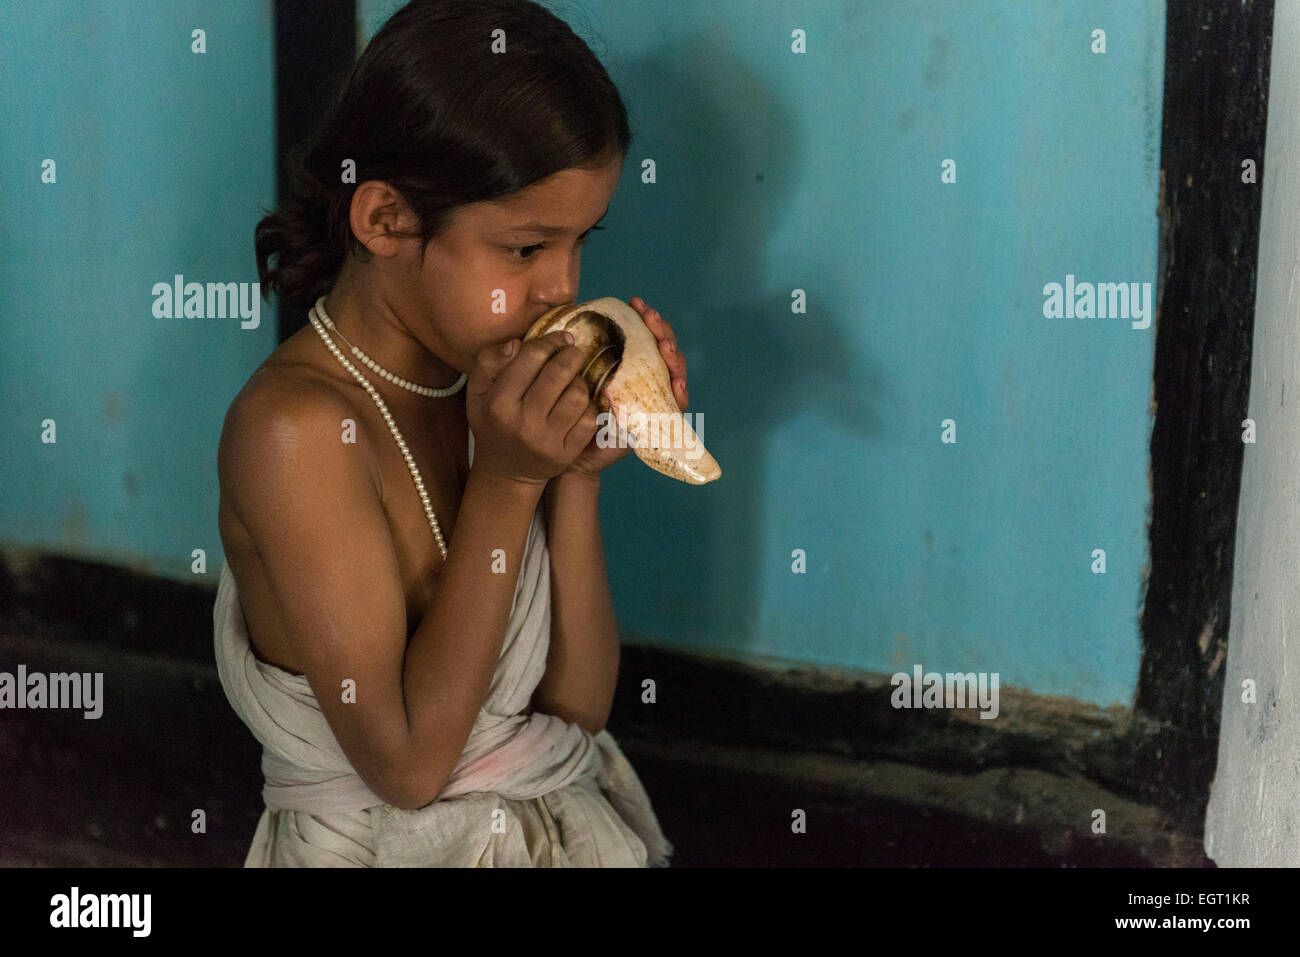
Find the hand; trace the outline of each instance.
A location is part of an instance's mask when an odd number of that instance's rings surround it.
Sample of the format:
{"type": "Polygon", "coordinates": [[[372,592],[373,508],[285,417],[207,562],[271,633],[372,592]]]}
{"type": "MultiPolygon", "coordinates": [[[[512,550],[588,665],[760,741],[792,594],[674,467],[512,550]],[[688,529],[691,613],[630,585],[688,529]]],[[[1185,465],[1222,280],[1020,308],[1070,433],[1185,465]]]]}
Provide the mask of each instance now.
{"type": "MultiPolygon", "coordinates": [[[[634,297],[628,302],[638,313],[658,341],[660,353],[668,368],[674,397],[681,411],[685,411],[689,400],[686,385],[686,361],[676,346],[676,338],[670,325],[658,312],[652,309],[640,297],[634,297]]],[[[600,471],[622,458],[631,450],[629,446],[600,448],[594,438],[563,474],[587,477],[598,477],[600,471]]]]}
{"type": "Polygon", "coordinates": [[[501,354],[501,344],[491,344],[480,350],[466,387],[466,415],[475,438],[474,470],[540,489],[553,477],[565,471],[594,437],[597,425],[597,407],[590,397],[586,383],[578,374],[587,357],[582,350],[567,342],[567,333],[556,331],[529,341],[509,340],[517,351],[508,357],[501,354]]]}

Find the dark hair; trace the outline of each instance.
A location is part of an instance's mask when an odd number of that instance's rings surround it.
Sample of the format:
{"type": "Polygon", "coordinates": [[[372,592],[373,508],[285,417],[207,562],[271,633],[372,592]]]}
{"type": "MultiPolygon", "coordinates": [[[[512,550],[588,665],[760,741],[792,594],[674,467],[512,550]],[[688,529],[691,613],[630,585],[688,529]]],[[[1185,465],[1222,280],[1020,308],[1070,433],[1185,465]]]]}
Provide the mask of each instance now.
{"type": "Polygon", "coordinates": [[[508,195],[566,168],[595,168],[626,153],[631,139],[626,110],[617,90],[597,57],[561,18],[529,0],[413,0],[390,17],[355,63],[316,134],[289,155],[287,170],[290,196],[280,211],[265,216],[255,228],[255,246],[263,298],[273,289],[284,302],[308,308],[332,286],[349,248],[360,257],[367,252],[349,228],[350,205],[357,184],[380,179],[397,189],[420,221],[421,249],[442,230],[455,207],[508,195]],[[342,182],[344,160],[355,161],[355,182],[342,182]],[[494,30],[504,30],[505,53],[493,53],[494,30]]]}

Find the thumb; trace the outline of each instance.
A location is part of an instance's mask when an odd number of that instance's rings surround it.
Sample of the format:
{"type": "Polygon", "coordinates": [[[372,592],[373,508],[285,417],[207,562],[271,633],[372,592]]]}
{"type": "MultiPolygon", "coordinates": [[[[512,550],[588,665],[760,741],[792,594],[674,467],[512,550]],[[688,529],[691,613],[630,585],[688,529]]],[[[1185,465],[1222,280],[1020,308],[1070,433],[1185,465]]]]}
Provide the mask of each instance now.
{"type": "Polygon", "coordinates": [[[505,343],[499,344],[490,344],[480,349],[476,357],[474,373],[476,377],[482,379],[484,388],[488,388],[499,373],[513,358],[518,353],[521,342],[518,338],[512,338],[505,343]]]}

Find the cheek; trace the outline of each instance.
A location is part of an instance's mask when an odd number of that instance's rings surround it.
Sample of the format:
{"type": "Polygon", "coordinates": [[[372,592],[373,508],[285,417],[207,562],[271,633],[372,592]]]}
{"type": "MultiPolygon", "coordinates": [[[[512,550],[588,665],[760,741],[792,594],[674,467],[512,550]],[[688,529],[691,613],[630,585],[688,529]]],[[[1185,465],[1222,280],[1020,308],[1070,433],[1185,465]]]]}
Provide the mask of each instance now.
{"type": "MultiPolygon", "coordinates": [[[[446,332],[455,347],[472,358],[477,355],[478,351],[489,346],[497,346],[513,338],[522,339],[529,325],[527,309],[521,308],[503,312],[498,304],[493,312],[493,302],[501,299],[500,294],[494,299],[488,294],[475,295],[463,301],[459,310],[454,313],[458,318],[453,327],[446,332]]],[[[507,289],[506,302],[511,302],[507,289]]]]}
{"type": "Polygon", "coordinates": [[[467,361],[472,362],[481,348],[502,343],[512,338],[522,338],[530,324],[529,317],[538,311],[536,304],[528,303],[528,285],[504,266],[494,266],[490,256],[463,257],[454,261],[427,261],[423,279],[427,299],[434,314],[440,317],[440,332],[444,341],[467,361]]]}

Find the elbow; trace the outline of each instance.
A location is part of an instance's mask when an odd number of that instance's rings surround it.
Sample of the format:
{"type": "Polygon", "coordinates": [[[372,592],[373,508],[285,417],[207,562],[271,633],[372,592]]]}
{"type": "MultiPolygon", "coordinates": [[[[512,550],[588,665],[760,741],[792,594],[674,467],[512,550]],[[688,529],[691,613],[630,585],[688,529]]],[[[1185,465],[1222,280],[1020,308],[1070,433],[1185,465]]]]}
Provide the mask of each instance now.
{"type": "Polygon", "coordinates": [[[440,784],[435,788],[417,784],[390,787],[386,794],[375,793],[379,796],[383,797],[387,804],[403,810],[417,810],[433,802],[444,785],[440,784]]]}
{"type": "Polygon", "coordinates": [[[442,731],[430,741],[414,736],[408,736],[402,749],[387,766],[395,771],[388,779],[386,803],[404,810],[417,810],[437,801],[451,779],[468,741],[477,712],[464,717],[461,730],[453,734],[449,727],[454,721],[442,720],[435,723],[442,731]]]}
{"type": "Polygon", "coordinates": [[[605,729],[607,722],[607,714],[602,716],[591,715],[587,716],[581,716],[570,719],[590,735],[595,736],[599,734],[605,729]]]}
{"type": "Polygon", "coordinates": [[[351,760],[352,766],[373,795],[385,805],[406,810],[418,809],[429,803],[445,785],[449,773],[438,775],[436,780],[431,780],[428,761],[417,761],[406,752],[371,749],[351,760]]]}
{"type": "Polygon", "coordinates": [[[452,767],[444,767],[442,762],[422,762],[419,766],[409,770],[397,779],[387,782],[386,793],[374,792],[392,806],[405,810],[416,810],[436,801],[450,778],[452,767]]]}
{"type": "Polygon", "coordinates": [[[381,780],[365,781],[373,794],[388,806],[403,809],[412,809],[418,806],[411,803],[414,792],[405,781],[392,776],[381,780]]]}

